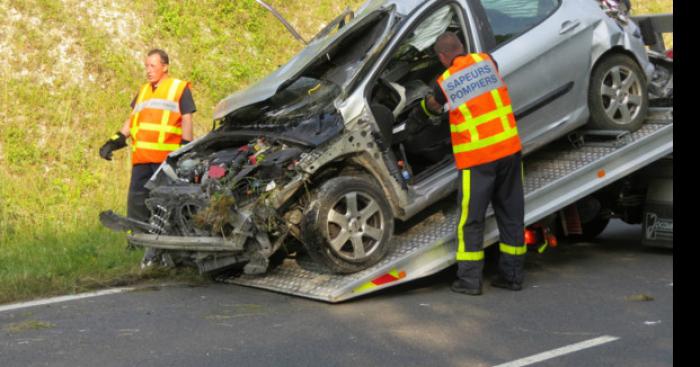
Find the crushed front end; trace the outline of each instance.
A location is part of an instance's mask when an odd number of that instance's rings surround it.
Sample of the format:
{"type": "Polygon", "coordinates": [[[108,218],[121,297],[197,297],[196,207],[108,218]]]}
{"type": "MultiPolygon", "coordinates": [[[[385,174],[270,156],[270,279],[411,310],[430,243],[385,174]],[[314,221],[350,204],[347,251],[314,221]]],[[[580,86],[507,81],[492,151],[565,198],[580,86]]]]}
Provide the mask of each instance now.
{"type": "Polygon", "coordinates": [[[268,267],[270,257],[281,248],[290,230],[278,213],[280,207],[303,183],[297,168],[298,161],[303,150],[271,138],[257,137],[244,144],[231,148],[218,149],[220,144],[228,139],[210,141],[203,150],[195,150],[181,154],[175,162],[165,162],[147,185],[151,191],[146,203],[151,213],[149,223],[140,222],[108,212],[103,213],[100,218],[103,224],[112,229],[129,231],[128,239],[131,245],[156,249],[166,264],[195,266],[203,273],[245,264],[243,271],[248,274],[264,273],[268,267]]]}

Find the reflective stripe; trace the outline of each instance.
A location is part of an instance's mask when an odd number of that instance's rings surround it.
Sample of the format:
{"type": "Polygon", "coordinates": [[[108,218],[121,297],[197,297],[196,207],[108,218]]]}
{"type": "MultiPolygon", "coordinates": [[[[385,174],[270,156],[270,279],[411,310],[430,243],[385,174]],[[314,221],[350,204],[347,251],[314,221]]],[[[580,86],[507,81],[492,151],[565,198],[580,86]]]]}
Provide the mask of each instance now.
{"type": "Polygon", "coordinates": [[[321,83],[318,84],[312,88],[307,91],[308,95],[311,95],[320,89],[321,85],[321,83]]]}
{"type": "Polygon", "coordinates": [[[146,142],[141,141],[137,141],[134,146],[139,149],[145,149],[161,151],[174,151],[180,148],[180,144],[165,144],[146,142]]]}
{"type": "Polygon", "coordinates": [[[426,103],[425,99],[422,99],[420,104],[425,114],[430,117],[437,116],[436,114],[432,113],[426,105],[426,103]]]}
{"type": "MultiPolygon", "coordinates": [[[[451,133],[459,133],[470,129],[470,124],[474,126],[472,128],[483,124],[498,118],[505,119],[505,123],[508,124],[506,129],[504,125],[504,130],[510,129],[507,118],[508,114],[512,113],[512,106],[509,105],[504,107],[502,106],[496,110],[490,112],[475,118],[471,118],[471,124],[469,122],[466,115],[465,118],[466,122],[460,124],[454,125],[450,125],[451,133]]],[[[464,113],[462,110],[462,106],[468,111],[465,105],[464,105],[460,106],[460,111],[464,113]]]]}
{"type": "Polygon", "coordinates": [[[162,110],[166,110],[174,112],[180,112],[179,105],[176,101],[167,100],[163,99],[151,99],[145,102],[140,103],[134,107],[134,112],[139,112],[146,108],[153,109],[162,110]]]}
{"type": "Polygon", "coordinates": [[[465,251],[465,245],[463,229],[468,218],[469,212],[469,208],[471,184],[471,170],[462,170],[462,198],[460,219],[458,227],[458,249],[456,255],[456,260],[461,261],[479,261],[484,259],[484,251],[469,252],[465,251]]]}
{"type": "MultiPolygon", "coordinates": [[[[506,108],[510,108],[512,113],[512,108],[510,105],[506,107],[504,107],[500,94],[498,90],[492,90],[491,93],[493,99],[497,107],[497,111],[501,111],[499,110],[506,108]]],[[[510,124],[508,120],[508,115],[507,113],[505,114],[501,114],[500,117],[502,124],[504,132],[505,131],[510,129],[510,124]]]]}
{"type": "Polygon", "coordinates": [[[480,261],[484,259],[484,252],[482,251],[479,251],[475,252],[467,252],[457,253],[457,255],[456,259],[459,261],[480,261]]]}
{"type": "Polygon", "coordinates": [[[527,247],[525,245],[521,246],[511,246],[504,243],[500,243],[499,247],[501,252],[504,253],[515,256],[525,255],[527,251],[527,247]]]}
{"type": "Polygon", "coordinates": [[[452,147],[455,154],[473,151],[475,150],[482,149],[509,139],[518,136],[518,132],[516,128],[513,128],[498,134],[485,139],[470,143],[460,144],[452,147]]]}
{"type": "Polygon", "coordinates": [[[472,56],[472,57],[476,63],[481,62],[484,60],[479,54],[474,53],[470,55],[472,56]]]}
{"type": "Polygon", "coordinates": [[[400,271],[396,269],[392,269],[389,273],[383,275],[376,278],[371,281],[364,284],[354,289],[353,292],[357,293],[362,292],[396,281],[406,278],[406,271],[400,271]]]}
{"type": "MultiPolygon", "coordinates": [[[[135,112],[132,112],[133,116],[130,132],[132,140],[136,139],[136,134],[137,136],[139,126],[138,121],[139,114],[140,110],[135,112]]],[[[147,92],[147,88],[151,86],[147,82],[142,88],[138,96],[136,101],[136,105],[141,104],[147,92]]],[[[135,151],[136,147],[132,145],[132,150],[135,151]]]]}
{"type": "Polygon", "coordinates": [[[156,131],[174,134],[182,134],[182,128],[170,125],[163,126],[163,125],[151,123],[141,123],[139,129],[142,130],[152,131],[156,131]]]}
{"type": "MultiPolygon", "coordinates": [[[[182,82],[181,80],[175,79],[171,85],[167,96],[167,100],[174,101],[177,90],[179,86],[182,82]]],[[[169,122],[171,110],[164,110],[163,115],[161,121],[161,126],[168,126],[169,122]]],[[[159,136],[158,143],[162,145],[165,141],[165,131],[161,130],[159,136]]]]}
{"type": "Polygon", "coordinates": [[[470,136],[470,141],[474,142],[479,140],[479,134],[473,119],[470,111],[466,104],[462,104],[459,106],[459,110],[462,114],[465,120],[465,122],[456,125],[450,124],[451,131],[453,130],[453,126],[456,130],[458,128],[462,128],[462,131],[469,130],[470,136]]]}

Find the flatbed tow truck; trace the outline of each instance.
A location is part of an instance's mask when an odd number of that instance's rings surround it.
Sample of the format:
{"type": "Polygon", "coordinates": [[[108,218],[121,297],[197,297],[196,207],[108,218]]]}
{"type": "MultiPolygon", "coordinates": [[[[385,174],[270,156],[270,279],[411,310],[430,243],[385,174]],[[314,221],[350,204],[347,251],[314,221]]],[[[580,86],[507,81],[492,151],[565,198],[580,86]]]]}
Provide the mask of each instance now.
{"type": "MultiPolygon", "coordinates": [[[[673,235],[672,163],[673,143],[673,110],[671,98],[659,103],[665,107],[651,107],[646,120],[642,127],[634,133],[584,130],[578,131],[535,152],[524,158],[525,192],[525,224],[532,229],[553,216],[562,221],[565,234],[581,233],[580,218],[576,208],[590,197],[597,197],[596,202],[617,215],[642,225],[642,243],[646,245],[672,247],[673,235]],[[624,207],[626,198],[628,204],[641,209],[633,214],[623,214],[612,209],[624,207]]],[[[457,204],[451,203],[393,236],[393,250],[379,263],[363,271],[347,275],[334,274],[303,255],[295,259],[289,258],[263,275],[221,276],[218,280],[227,283],[252,287],[333,303],[344,301],[434,274],[454,264],[456,251],[455,232],[458,211],[457,204]]],[[[663,51],[662,32],[672,32],[672,14],[633,18],[645,32],[645,40],[653,51],[663,51]]],[[[490,246],[498,241],[498,232],[493,211],[488,209],[483,247],[490,246]]],[[[546,231],[542,243],[548,244],[546,231]]]]}

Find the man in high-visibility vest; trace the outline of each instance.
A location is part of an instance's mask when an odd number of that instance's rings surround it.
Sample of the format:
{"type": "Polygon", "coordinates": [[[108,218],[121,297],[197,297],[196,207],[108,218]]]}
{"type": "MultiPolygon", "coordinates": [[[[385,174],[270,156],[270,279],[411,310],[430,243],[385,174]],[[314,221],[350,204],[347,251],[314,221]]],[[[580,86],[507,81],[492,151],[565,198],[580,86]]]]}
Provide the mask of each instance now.
{"type": "MultiPolygon", "coordinates": [[[[127,205],[127,217],[148,223],[150,214],[145,202],[149,192],[144,186],[170,152],[174,151],[193,140],[193,123],[192,116],[196,108],[188,82],[172,78],[168,76],[169,58],[164,50],[154,49],[148,52],[145,65],[148,82],[143,85],[131,103],[132,112],[119,131],[102,146],[99,152],[101,157],[107,160],[112,160],[112,152],[127,146],[126,139],[132,137],[132,172],[127,205]]],[[[142,261],[142,267],[152,266],[158,261],[156,252],[147,248],[142,261]]]]}
{"type": "Polygon", "coordinates": [[[473,295],[481,295],[484,257],[483,242],[486,211],[490,201],[493,205],[500,235],[499,277],[492,282],[492,286],[514,290],[521,290],[524,277],[523,271],[526,248],[524,241],[524,198],[521,153],[521,145],[507,87],[490,55],[482,53],[466,53],[462,42],[454,33],[446,32],[437,39],[434,49],[442,64],[448,69],[438,78],[433,94],[425,98],[421,104],[422,110],[429,115],[439,114],[446,103],[449,109],[449,119],[453,152],[460,179],[459,192],[460,215],[457,230],[458,247],[456,257],[458,264],[457,280],[451,286],[452,291],[473,295]]]}

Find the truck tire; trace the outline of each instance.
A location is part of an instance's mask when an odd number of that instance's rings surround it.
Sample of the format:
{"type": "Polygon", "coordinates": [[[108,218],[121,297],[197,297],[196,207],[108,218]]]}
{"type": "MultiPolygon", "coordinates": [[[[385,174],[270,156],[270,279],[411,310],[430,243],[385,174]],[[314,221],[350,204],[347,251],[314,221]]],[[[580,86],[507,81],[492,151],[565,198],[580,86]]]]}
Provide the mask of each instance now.
{"type": "Polygon", "coordinates": [[[610,221],[609,217],[598,216],[591,221],[582,224],[582,234],[578,235],[570,235],[568,238],[569,240],[578,242],[583,241],[592,241],[597,237],[605,230],[608,225],[610,221]]]}
{"type": "Polygon", "coordinates": [[[589,87],[588,100],[591,115],[590,126],[595,129],[610,130],[623,130],[634,131],[640,128],[647,114],[649,102],[648,98],[646,77],[641,69],[631,57],[621,54],[614,54],[605,57],[601,62],[596,65],[592,73],[589,87]]]}
{"type": "Polygon", "coordinates": [[[589,222],[583,224],[583,232],[582,237],[587,240],[592,240],[599,236],[607,227],[610,221],[610,218],[602,217],[597,217],[589,222]]]}
{"type": "Polygon", "coordinates": [[[312,259],[326,266],[335,273],[351,273],[363,270],[375,264],[383,258],[390,249],[390,240],[393,233],[394,223],[392,212],[388,203],[381,190],[371,178],[363,176],[357,177],[339,176],[324,182],[313,194],[312,200],[306,211],[301,225],[303,245],[312,259]]]}

